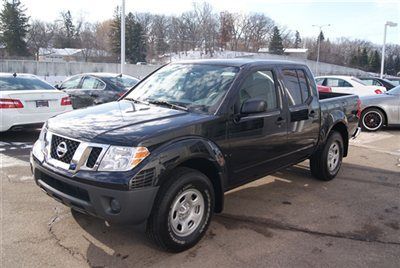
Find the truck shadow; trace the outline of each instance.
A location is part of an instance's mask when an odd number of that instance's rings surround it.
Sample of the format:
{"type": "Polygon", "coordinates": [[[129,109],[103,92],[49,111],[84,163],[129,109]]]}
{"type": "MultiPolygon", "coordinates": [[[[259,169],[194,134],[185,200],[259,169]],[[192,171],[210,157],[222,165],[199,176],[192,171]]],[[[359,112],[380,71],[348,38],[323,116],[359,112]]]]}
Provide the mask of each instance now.
{"type": "MultiPolygon", "coordinates": [[[[241,189],[226,195],[226,205],[230,210],[220,215],[215,215],[212,224],[205,237],[196,247],[178,255],[189,259],[201,254],[196,251],[212,242],[216,238],[220,241],[229,241],[229,235],[226,231],[237,228],[243,228],[252,229],[267,239],[272,239],[273,233],[268,230],[283,226],[282,230],[291,230],[285,227],[291,224],[281,219],[271,219],[272,224],[268,226],[268,220],[263,227],[263,223],[254,228],[240,219],[231,218],[227,219],[229,212],[240,216],[243,212],[243,207],[235,207],[235,199],[240,199],[240,202],[245,202],[246,212],[258,211],[261,205],[273,211],[291,203],[285,199],[291,196],[302,196],[306,184],[306,195],[317,200],[326,193],[322,188],[342,185],[348,183],[361,183],[365,190],[378,185],[395,189],[400,189],[400,183],[397,172],[358,165],[344,163],[341,171],[337,178],[330,182],[317,181],[311,177],[307,161],[297,165],[275,173],[271,175],[275,180],[268,183],[241,189]]],[[[177,255],[164,252],[158,248],[148,239],[144,233],[145,226],[132,226],[112,225],[107,227],[103,221],[74,211],[73,216],[76,221],[97,243],[95,243],[84,235],[83,236],[89,243],[85,256],[90,266],[102,266],[125,267],[133,265],[144,266],[163,263],[177,255]]],[[[371,240],[377,240],[382,231],[377,227],[371,239],[371,233],[349,230],[348,234],[343,235],[354,236],[360,239],[371,240]]],[[[355,212],[359,209],[355,203],[364,201],[356,200],[352,201],[348,198],[344,200],[335,194],[329,199],[343,202],[355,212]]],[[[307,209],[303,204],[297,204],[296,209],[300,209],[306,213],[307,209]]],[[[327,225],[335,233],[335,226],[327,225]]],[[[379,217],[370,211],[371,217],[379,217]]],[[[392,214],[395,219],[397,214],[392,214]]],[[[292,222],[297,222],[295,217],[292,222]]]]}

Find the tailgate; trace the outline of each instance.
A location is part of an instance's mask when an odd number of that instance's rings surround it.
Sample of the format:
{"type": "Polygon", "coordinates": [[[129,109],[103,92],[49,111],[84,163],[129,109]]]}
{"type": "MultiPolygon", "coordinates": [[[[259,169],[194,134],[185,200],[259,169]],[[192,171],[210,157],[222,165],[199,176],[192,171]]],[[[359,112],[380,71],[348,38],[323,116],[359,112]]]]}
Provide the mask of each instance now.
{"type": "Polygon", "coordinates": [[[24,106],[24,108],[16,110],[20,113],[41,113],[56,112],[65,110],[65,106],[61,106],[61,99],[67,96],[65,93],[58,90],[23,90],[19,91],[14,91],[7,94],[11,98],[20,100],[24,106]]]}

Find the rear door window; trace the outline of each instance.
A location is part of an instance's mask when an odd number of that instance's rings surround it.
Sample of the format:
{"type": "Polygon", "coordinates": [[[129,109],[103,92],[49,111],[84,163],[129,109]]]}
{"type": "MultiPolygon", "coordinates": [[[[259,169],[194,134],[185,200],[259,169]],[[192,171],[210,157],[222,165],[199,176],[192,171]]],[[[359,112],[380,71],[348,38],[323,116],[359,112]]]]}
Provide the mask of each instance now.
{"type": "Polygon", "coordinates": [[[284,82],[286,87],[286,91],[288,96],[289,105],[292,106],[299,105],[305,103],[310,95],[310,91],[309,86],[306,75],[304,71],[300,69],[283,69],[284,82]]]}
{"type": "Polygon", "coordinates": [[[89,76],[88,76],[84,78],[82,85],[82,89],[86,89],[88,90],[95,89],[100,90],[105,88],[105,83],[99,79],[89,76]]]}

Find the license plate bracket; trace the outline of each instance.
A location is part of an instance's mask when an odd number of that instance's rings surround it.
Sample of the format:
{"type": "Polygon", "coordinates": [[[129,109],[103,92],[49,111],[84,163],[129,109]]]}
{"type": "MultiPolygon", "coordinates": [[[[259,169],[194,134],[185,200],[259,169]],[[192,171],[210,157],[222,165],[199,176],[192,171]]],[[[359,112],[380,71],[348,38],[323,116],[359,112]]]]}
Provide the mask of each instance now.
{"type": "Polygon", "coordinates": [[[38,108],[45,107],[49,107],[49,101],[47,100],[37,100],[36,103],[36,107],[38,108]]]}

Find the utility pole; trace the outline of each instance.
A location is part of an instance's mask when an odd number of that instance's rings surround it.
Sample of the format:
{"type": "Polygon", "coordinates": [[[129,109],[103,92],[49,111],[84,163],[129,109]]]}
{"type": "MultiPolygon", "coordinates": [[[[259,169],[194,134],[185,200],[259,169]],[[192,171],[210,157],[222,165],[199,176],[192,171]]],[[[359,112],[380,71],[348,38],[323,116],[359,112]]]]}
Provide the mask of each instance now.
{"type": "Polygon", "coordinates": [[[322,25],[311,25],[314,27],[318,27],[319,29],[318,37],[317,48],[317,59],[316,66],[315,75],[318,75],[319,70],[319,66],[320,50],[320,43],[321,45],[320,35],[322,31],[322,28],[327,26],[331,26],[331,24],[326,24],[322,25]]]}
{"type": "Polygon", "coordinates": [[[396,27],[397,25],[398,24],[393,22],[387,21],[384,26],[384,36],[382,49],[382,53],[381,66],[380,76],[381,80],[383,78],[384,70],[385,53],[386,39],[387,30],[387,26],[392,27],[396,27]]]}
{"type": "Polygon", "coordinates": [[[122,75],[124,73],[125,57],[125,0],[122,0],[121,19],[121,54],[120,58],[121,60],[121,67],[120,71],[122,75]]]}

